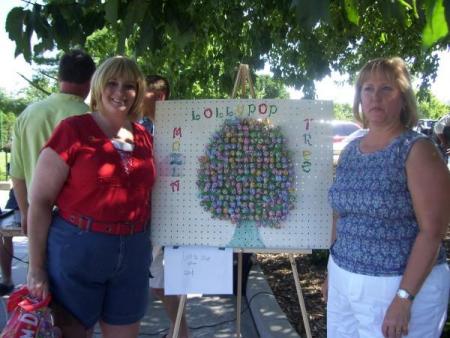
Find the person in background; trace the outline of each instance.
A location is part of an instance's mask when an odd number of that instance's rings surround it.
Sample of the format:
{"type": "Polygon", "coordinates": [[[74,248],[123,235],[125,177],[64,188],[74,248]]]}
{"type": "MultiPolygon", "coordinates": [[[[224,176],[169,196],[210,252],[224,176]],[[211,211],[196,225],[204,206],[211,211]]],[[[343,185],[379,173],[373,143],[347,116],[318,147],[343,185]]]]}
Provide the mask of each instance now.
{"type": "Polygon", "coordinates": [[[50,292],[57,306],[55,324],[61,328],[64,337],[91,337],[94,326],[98,321],[104,338],[132,338],[138,336],[140,320],[146,312],[148,301],[148,275],[151,253],[149,230],[151,191],[155,176],[155,168],[153,160],[153,139],[140,124],[135,123],[145,90],[144,78],[135,61],[119,56],[105,60],[94,73],[91,84],[90,114],[75,116],[62,120],[39,155],[31,189],[28,225],[29,229],[29,267],[27,284],[32,295],[43,298],[50,292]],[[65,312],[76,318],[79,322],[67,326],[65,312]],[[52,212],[55,205],[58,211],[52,212]]]}
{"type": "MultiPolygon", "coordinates": [[[[27,235],[28,189],[30,185],[36,162],[41,148],[48,139],[56,126],[63,118],[84,113],[88,110],[88,106],[83,102],[89,93],[91,75],[95,70],[95,64],[91,57],[83,51],[75,49],[63,55],[60,60],[58,69],[59,93],[55,93],[43,100],[29,105],[20,115],[14,124],[11,154],[10,176],[12,180],[14,192],[9,195],[15,197],[21,214],[22,231],[27,235]]],[[[0,245],[0,257],[2,269],[3,282],[0,286],[0,294],[9,293],[13,288],[11,277],[11,264],[13,252],[12,237],[4,238],[3,245],[0,245]]]]}
{"type": "Polygon", "coordinates": [[[450,112],[438,120],[434,126],[433,131],[437,139],[439,146],[444,157],[447,162],[450,154],[450,112]]]}
{"type": "Polygon", "coordinates": [[[147,85],[146,90],[144,97],[142,109],[142,118],[140,122],[143,126],[144,125],[148,132],[152,135],[154,134],[154,125],[155,117],[156,101],[164,101],[169,99],[170,93],[170,86],[168,80],[164,77],[160,75],[147,75],[145,80],[147,85]]]}
{"type": "Polygon", "coordinates": [[[59,62],[58,75],[59,93],[54,93],[42,100],[29,105],[20,115],[15,122],[14,126],[11,153],[11,168],[10,173],[13,185],[14,193],[20,209],[23,234],[27,234],[28,193],[39,153],[42,147],[49,138],[51,134],[61,120],[67,117],[86,113],[89,108],[84,102],[90,90],[90,81],[95,69],[95,63],[89,55],[81,50],[75,49],[63,55],[59,62]]]}
{"type": "Polygon", "coordinates": [[[411,130],[417,121],[417,108],[409,73],[404,62],[400,57],[376,59],[368,62],[361,70],[357,80],[353,110],[355,118],[369,130],[367,134],[350,142],[342,153],[336,169],[336,178],[329,192],[329,199],[334,212],[334,218],[327,279],[323,286],[324,297],[327,301],[327,335],[334,338],[345,337],[375,338],[380,337],[438,338],[442,332],[449,300],[450,274],[446,259],[446,253],[442,243],[450,218],[450,174],[437,148],[429,138],[411,130]]]}
{"type": "MultiPolygon", "coordinates": [[[[0,239],[0,267],[2,275],[2,280],[0,284],[0,296],[8,295],[14,288],[14,284],[12,278],[12,261],[14,253],[14,250],[12,237],[3,237],[3,235],[0,239]]],[[[9,192],[9,197],[5,206],[5,209],[12,210],[18,210],[18,206],[12,188],[9,192]]]]}
{"type": "MultiPolygon", "coordinates": [[[[162,302],[171,323],[169,331],[165,336],[172,338],[174,326],[176,319],[179,302],[179,296],[167,295],[164,294],[164,266],[163,268],[164,252],[162,246],[154,245],[152,251],[152,261],[150,269],[150,287],[153,294],[162,302]]],[[[146,78],[146,91],[144,97],[142,109],[142,119],[140,122],[152,136],[154,131],[155,111],[156,101],[163,101],[169,99],[170,95],[170,85],[166,78],[159,75],[148,75],[146,78]]],[[[180,325],[179,338],[189,338],[189,333],[188,326],[186,321],[185,312],[183,312],[180,325]]]]}

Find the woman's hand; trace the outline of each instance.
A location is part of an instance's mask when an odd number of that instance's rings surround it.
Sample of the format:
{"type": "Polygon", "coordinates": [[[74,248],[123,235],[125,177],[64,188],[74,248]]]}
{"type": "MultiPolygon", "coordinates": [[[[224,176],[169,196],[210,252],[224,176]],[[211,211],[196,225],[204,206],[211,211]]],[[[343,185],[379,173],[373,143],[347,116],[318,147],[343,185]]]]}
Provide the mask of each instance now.
{"type": "Polygon", "coordinates": [[[31,295],[40,299],[44,299],[49,295],[48,277],[47,273],[45,269],[37,268],[30,268],[28,272],[27,281],[27,286],[29,290],[31,295]]]}
{"type": "Polygon", "coordinates": [[[408,334],[408,327],[411,314],[411,310],[412,302],[407,299],[402,299],[398,297],[395,297],[386,312],[382,326],[382,330],[384,337],[389,338],[399,338],[408,334]]]}
{"type": "Polygon", "coordinates": [[[328,276],[326,276],[322,284],[321,289],[322,295],[325,303],[327,303],[328,299],[328,276]]]}

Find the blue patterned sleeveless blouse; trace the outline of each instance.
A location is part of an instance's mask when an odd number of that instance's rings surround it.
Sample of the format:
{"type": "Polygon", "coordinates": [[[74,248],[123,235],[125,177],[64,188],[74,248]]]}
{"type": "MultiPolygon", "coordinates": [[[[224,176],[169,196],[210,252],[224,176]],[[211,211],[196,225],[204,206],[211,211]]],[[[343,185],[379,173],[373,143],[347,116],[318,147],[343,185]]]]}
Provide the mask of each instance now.
{"type": "MultiPolygon", "coordinates": [[[[371,153],[362,153],[359,147],[362,138],[358,138],[349,143],[342,153],[336,171],[336,179],[329,191],[329,200],[332,207],[339,216],[336,226],[336,235],[337,239],[330,250],[332,256],[337,265],[348,271],[361,274],[375,276],[387,276],[402,275],[406,267],[407,261],[414,242],[419,230],[412,204],[412,199],[407,186],[406,165],[406,160],[414,142],[426,137],[409,129],[396,138],[384,149],[371,153]]],[[[445,248],[441,245],[437,264],[444,263],[446,258],[445,248]]]]}

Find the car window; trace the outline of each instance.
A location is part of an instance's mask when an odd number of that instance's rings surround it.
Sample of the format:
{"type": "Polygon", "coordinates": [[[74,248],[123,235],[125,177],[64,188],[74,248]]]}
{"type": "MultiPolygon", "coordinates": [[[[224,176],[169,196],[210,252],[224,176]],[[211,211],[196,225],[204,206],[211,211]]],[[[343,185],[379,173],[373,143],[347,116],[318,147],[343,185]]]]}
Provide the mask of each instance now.
{"type": "Polygon", "coordinates": [[[357,125],[350,123],[342,123],[338,124],[333,124],[332,128],[333,130],[333,135],[339,135],[344,136],[348,135],[357,130],[360,129],[357,125]]]}
{"type": "Polygon", "coordinates": [[[345,137],[343,140],[344,143],[348,143],[354,139],[364,136],[368,131],[368,129],[357,129],[357,130],[345,137]]]}

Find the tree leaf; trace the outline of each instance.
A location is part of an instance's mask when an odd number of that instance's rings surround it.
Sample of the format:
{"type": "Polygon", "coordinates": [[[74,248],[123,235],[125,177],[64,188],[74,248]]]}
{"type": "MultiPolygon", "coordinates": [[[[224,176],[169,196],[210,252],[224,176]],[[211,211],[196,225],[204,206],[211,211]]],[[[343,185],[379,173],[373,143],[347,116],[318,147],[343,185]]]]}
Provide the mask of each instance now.
{"type": "Polygon", "coordinates": [[[291,6],[296,8],[296,12],[299,23],[304,27],[309,29],[314,27],[319,21],[328,22],[330,18],[329,5],[330,7],[330,0],[317,0],[313,1],[307,0],[293,0],[291,6]]]}
{"type": "Polygon", "coordinates": [[[29,11],[25,11],[20,7],[14,7],[8,14],[6,21],[5,28],[8,33],[9,38],[16,42],[15,57],[23,53],[24,58],[27,62],[31,62],[31,54],[29,36],[24,33],[24,25],[26,31],[28,28],[25,23],[25,19],[29,11]],[[27,35],[29,40],[27,42],[27,35]]]}
{"type": "Polygon", "coordinates": [[[422,43],[425,48],[429,48],[440,39],[444,37],[448,34],[448,28],[445,16],[445,10],[443,2],[445,0],[427,0],[426,5],[427,5],[426,18],[426,24],[423,31],[422,43]]]}
{"type": "Polygon", "coordinates": [[[22,7],[15,7],[8,13],[5,26],[6,31],[9,33],[8,35],[11,40],[17,41],[21,41],[22,39],[22,28],[24,16],[24,11],[22,7]]]}
{"type": "Polygon", "coordinates": [[[117,50],[119,54],[124,54],[125,48],[125,42],[128,37],[134,32],[135,25],[141,25],[146,12],[148,6],[148,2],[143,2],[139,0],[133,0],[128,3],[126,8],[126,12],[118,43],[118,47],[117,50]]]}
{"type": "Polygon", "coordinates": [[[22,35],[22,52],[25,60],[31,60],[31,37],[34,29],[32,21],[33,21],[33,17],[32,12],[28,11],[26,11],[24,16],[23,23],[25,27],[25,30],[22,35]]]}
{"type": "MultiPolygon", "coordinates": [[[[422,34],[428,17],[426,16],[426,9],[431,8],[432,13],[437,0],[307,0],[275,1],[275,0],[43,0],[39,21],[37,14],[31,24],[23,24],[16,28],[16,54],[21,53],[30,28],[38,35],[37,43],[34,41],[33,57],[46,50],[68,48],[77,43],[82,44],[95,58],[102,60],[115,53],[117,45],[121,54],[136,55],[140,65],[150,72],[162,72],[171,80],[176,98],[222,98],[228,96],[234,84],[236,62],[247,62],[252,70],[261,69],[266,61],[270,63],[275,78],[288,85],[304,90],[310,97],[314,97],[314,81],[322,78],[333,69],[341,73],[355,74],[367,59],[385,55],[400,55],[408,61],[412,75],[417,76],[425,86],[435,76],[437,67],[431,62],[435,51],[447,49],[450,45],[449,34],[427,49],[422,48],[422,34]],[[117,4],[117,20],[111,23],[105,19],[105,7],[117,4]],[[59,34],[60,22],[54,19],[54,12],[60,10],[68,28],[63,36],[59,34]],[[346,2],[354,7],[349,7],[351,19],[344,6],[346,2]],[[38,36],[48,30],[47,38],[38,36]],[[38,28],[39,22],[47,26],[38,28]],[[79,6],[72,11],[70,6],[79,6]],[[355,10],[355,17],[350,10],[350,8],[355,10]]],[[[449,0],[440,0],[448,19],[449,0]]],[[[31,6],[27,2],[23,2],[24,9],[31,6]]]]}
{"type": "Polygon", "coordinates": [[[107,0],[104,5],[105,14],[105,18],[108,23],[114,24],[117,22],[118,18],[119,0],[107,0]]]}
{"type": "Polygon", "coordinates": [[[45,17],[46,16],[42,14],[42,6],[36,3],[33,7],[32,16],[32,20],[34,29],[37,36],[39,38],[43,41],[45,41],[49,40],[50,36],[52,35],[51,28],[48,23],[45,17]]]}
{"type": "Polygon", "coordinates": [[[445,14],[447,25],[447,27],[450,27],[450,1],[445,1],[444,4],[445,10],[445,14]]]}
{"type": "Polygon", "coordinates": [[[356,25],[360,24],[359,23],[359,17],[357,5],[357,1],[355,0],[344,0],[345,4],[345,10],[347,15],[347,19],[356,25]]]}
{"type": "Polygon", "coordinates": [[[60,48],[64,50],[67,49],[68,45],[68,38],[70,35],[70,30],[64,18],[59,9],[55,7],[55,9],[52,13],[53,18],[54,22],[54,37],[59,47],[60,48]]]}
{"type": "Polygon", "coordinates": [[[140,31],[139,38],[137,42],[135,47],[137,55],[141,55],[144,54],[146,49],[152,45],[152,41],[154,40],[154,28],[151,20],[143,20],[143,22],[140,26],[140,31]]]}

